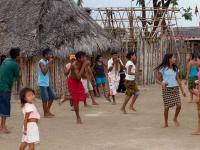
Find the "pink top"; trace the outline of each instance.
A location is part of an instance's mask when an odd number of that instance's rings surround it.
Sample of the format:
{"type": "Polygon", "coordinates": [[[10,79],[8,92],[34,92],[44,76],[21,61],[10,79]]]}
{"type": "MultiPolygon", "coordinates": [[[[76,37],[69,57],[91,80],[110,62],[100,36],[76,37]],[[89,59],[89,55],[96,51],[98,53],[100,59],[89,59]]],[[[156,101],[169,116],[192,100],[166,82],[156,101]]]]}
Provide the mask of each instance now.
{"type": "Polygon", "coordinates": [[[26,113],[30,113],[30,115],[28,119],[40,119],[40,115],[38,111],[37,110],[37,109],[34,104],[28,103],[26,103],[23,108],[22,110],[24,115],[24,118],[26,113]]]}
{"type": "Polygon", "coordinates": [[[200,68],[198,71],[198,79],[200,82],[200,68]]]}

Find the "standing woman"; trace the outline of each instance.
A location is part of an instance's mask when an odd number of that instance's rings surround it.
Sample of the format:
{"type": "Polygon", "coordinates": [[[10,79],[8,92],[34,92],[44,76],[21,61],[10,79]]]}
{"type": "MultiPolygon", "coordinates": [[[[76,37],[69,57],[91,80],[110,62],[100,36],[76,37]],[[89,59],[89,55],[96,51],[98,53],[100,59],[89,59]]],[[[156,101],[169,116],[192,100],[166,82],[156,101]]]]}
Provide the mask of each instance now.
{"type": "Polygon", "coordinates": [[[196,60],[194,58],[194,54],[192,53],[188,53],[186,57],[187,61],[188,61],[187,68],[186,80],[188,80],[188,87],[190,94],[190,103],[194,102],[193,101],[194,94],[196,97],[197,95],[197,93],[195,91],[196,87],[196,83],[195,82],[198,78],[198,64],[196,60]]]}
{"type": "Polygon", "coordinates": [[[162,88],[162,92],[164,104],[164,115],[165,123],[163,127],[163,128],[167,128],[168,126],[168,116],[169,108],[174,107],[176,104],[176,110],[175,115],[173,120],[176,126],[179,126],[179,123],[177,119],[181,109],[181,101],[179,93],[179,86],[183,96],[186,97],[186,95],[184,91],[180,80],[178,76],[178,68],[176,65],[176,59],[174,55],[172,54],[166,54],[161,64],[157,67],[156,68],[157,74],[156,81],[162,88]],[[162,78],[162,82],[161,80],[162,78]]]}
{"type": "Polygon", "coordinates": [[[95,76],[96,80],[97,87],[98,89],[99,94],[98,92],[98,94],[100,97],[103,90],[103,93],[106,98],[108,97],[106,93],[106,87],[105,85],[107,80],[106,79],[106,71],[105,71],[107,67],[106,66],[103,62],[103,57],[101,55],[97,55],[96,59],[96,63],[93,69],[94,71],[95,76]]]}

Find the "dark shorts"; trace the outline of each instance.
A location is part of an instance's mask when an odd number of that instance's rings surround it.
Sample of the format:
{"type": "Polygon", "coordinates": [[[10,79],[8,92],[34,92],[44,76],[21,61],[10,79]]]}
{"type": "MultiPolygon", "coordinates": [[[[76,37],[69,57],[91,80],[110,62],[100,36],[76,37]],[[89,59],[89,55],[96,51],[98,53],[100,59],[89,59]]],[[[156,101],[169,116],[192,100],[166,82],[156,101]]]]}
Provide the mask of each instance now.
{"type": "Polygon", "coordinates": [[[11,92],[8,92],[0,91],[0,116],[3,117],[10,117],[11,107],[11,102],[10,104],[11,98],[11,92]]]}
{"type": "Polygon", "coordinates": [[[106,77],[96,77],[96,84],[98,85],[105,84],[107,80],[106,81],[106,77]]]}
{"type": "Polygon", "coordinates": [[[139,90],[137,85],[135,81],[131,81],[127,80],[125,82],[126,92],[124,93],[128,96],[134,96],[132,95],[136,96],[139,96],[139,90]]]}
{"type": "Polygon", "coordinates": [[[56,95],[54,91],[51,86],[47,87],[44,87],[40,86],[40,90],[41,98],[43,102],[47,102],[51,100],[55,100],[56,99],[56,95]]]}
{"type": "Polygon", "coordinates": [[[188,80],[188,89],[191,90],[195,89],[196,88],[196,84],[195,81],[198,80],[198,77],[189,77],[188,80]]]}

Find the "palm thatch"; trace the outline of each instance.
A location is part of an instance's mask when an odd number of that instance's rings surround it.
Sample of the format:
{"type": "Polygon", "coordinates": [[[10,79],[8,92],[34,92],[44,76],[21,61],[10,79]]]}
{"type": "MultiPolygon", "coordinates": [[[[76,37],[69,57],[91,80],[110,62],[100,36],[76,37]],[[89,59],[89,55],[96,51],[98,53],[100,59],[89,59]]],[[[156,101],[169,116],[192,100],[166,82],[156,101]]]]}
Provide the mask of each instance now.
{"type": "Polygon", "coordinates": [[[109,48],[114,49],[120,49],[120,43],[111,36],[106,32],[98,25],[92,19],[87,12],[80,8],[75,4],[74,0],[0,0],[0,54],[6,54],[11,47],[16,46],[21,48],[25,56],[32,56],[36,54],[47,47],[53,49],[55,53],[55,56],[60,57],[65,56],[69,53],[75,52],[81,50],[86,52],[90,54],[97,52],[105,51],[109,48]]]}

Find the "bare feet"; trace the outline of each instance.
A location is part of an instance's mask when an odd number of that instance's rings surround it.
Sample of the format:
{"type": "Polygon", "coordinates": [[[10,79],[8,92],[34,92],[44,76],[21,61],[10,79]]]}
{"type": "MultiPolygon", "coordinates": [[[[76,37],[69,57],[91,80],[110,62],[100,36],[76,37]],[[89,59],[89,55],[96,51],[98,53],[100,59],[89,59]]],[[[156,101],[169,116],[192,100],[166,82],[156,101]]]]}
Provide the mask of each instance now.
{"type": "Polygon", "coordinates": [[[51,118],[55,117],[55,115],[49,112],[50,113],[44,114],[44,118],[51,118]]]}
{"type": "Polygon", "coordinates": [[[200,135],[200,130],[195,131],[197,132],[192,133],[192,135],[200,135]]]}
{"type": "Polygon", "coordinates": [[[168,128],[168,124],[166,124],[161,127],[162,128],[168,128]]]}
{"type": "Polygon", "coordinates": [[[136,110],[134,107],[130,106],[129,109],[133,111],[137,111],[136,110]]]}
{"type": "Polygon", "coordinates": [[[128,114],[124,108],[121,108],[122,113],[124,114],[128,114]]]}
{"type": "Polygon", "coordinates": [[[80,118],[78,119],[77,120],[77,124],[83,124],[82,120],[80,118]]]}
{"type": "Polygon", "coordinates": [[[60,105],[67,101],[67,99],[66,98],[62,98],[59,102],[59,106],[60,105]]]}
{"type": "Polygon", "coordinates": [[[179,127],[180,125],[180,123],[178,122],[179,121],[174,119],[173,121],[174,121],[176,127],[179,127]]]}
{"type": "Polygon", "coordinates": [[[75,109],[73,108],[71,108],[71,111],[75,111],[75,109]]]}
{"type": "Polygon", "coordinates": [[[10,131],[5,127],[6,128],[2,128],[0,129],[0,133],[6,134],[10,134],[12,132],[10,131]]]}
{"type": "Polygon", "coordinates": [[[98,103],[94,101],[93,103],[92,101],[92,105],[100,105],[98,103]]]}
{"type": "Polygon", "coordinates": [[[112,102],[112,105],[116,105],[117,103],[116,102],[112,102]]]}
{"type": "Polygon", "coordinates": [[[87,104],[84,104],[84,107],[89,108],[91,108],[91,106],[87,104]]]}
{"type": "Polygon", "coordinates": [[[112,102],[111,101],[110,97],[106,96],[105,97],[108,102],[112,102]]]}

